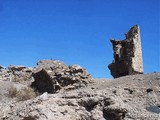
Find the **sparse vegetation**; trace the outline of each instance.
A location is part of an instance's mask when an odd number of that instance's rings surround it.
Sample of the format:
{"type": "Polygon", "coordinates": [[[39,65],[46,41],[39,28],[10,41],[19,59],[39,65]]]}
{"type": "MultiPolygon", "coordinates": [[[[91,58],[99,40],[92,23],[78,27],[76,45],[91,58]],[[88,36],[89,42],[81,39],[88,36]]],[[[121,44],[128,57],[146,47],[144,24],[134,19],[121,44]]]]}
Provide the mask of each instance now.
{"type": "Polygon", "coordinates": [[[13,98],[14,96],[15,98],[18,92],[17,88],[16,88],[12,86],[9,90],[8,89],[9,95],[8,93],[9,97],[13,98]]]}
{"type": "Polygon", "coordinates": [[[14,97],[17,98],[18,101],[24,101],[29,99],[34,98],[38,95],[37,94],[32,88],[26,87],[19,90],[17,90],[17,88],[12,86],[8,91],[8,93],[9,97],[14,98],[14,97]]]}

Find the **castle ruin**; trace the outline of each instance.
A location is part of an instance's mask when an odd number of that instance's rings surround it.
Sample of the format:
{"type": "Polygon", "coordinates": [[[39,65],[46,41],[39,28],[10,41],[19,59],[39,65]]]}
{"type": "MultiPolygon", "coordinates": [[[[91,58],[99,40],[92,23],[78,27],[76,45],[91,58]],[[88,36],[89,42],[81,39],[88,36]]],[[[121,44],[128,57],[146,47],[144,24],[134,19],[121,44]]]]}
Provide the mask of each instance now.
{"type": "Polygon", "coordinates": [[[138,25],[136,25],[132,27],[125,35],[126,38],[123,40],[114,40],[112,39],[110,40],[112,44],[114,53],[114,59],[111,64],[108,65],[109,70],[110,68],[111,74],[114,78],[115,78],[127,75],[142,74],[143,74],[143,68],[142,53],[141,42],[140,33],[140,29],[138,25]]]}

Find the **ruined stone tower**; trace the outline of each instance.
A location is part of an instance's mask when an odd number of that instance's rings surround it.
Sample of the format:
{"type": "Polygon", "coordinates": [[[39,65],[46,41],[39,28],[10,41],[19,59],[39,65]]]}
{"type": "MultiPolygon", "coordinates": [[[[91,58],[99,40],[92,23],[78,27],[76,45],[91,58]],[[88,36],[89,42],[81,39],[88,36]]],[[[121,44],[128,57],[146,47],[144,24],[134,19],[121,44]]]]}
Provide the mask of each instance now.
{"type": "Polygon", "coordinates": [[[138,25],[134,25],[125,35],[125,40],[114,40],[112,39],[110,40],[113,46],[114,55],[114,59],[111,64],[108,65],[109,70],[110,68],[111,74],[114,78],[115,78],[127,75],[141,74],[143,73],[143,69],[142,52],[141,45],[140,30],[138,25]]]}

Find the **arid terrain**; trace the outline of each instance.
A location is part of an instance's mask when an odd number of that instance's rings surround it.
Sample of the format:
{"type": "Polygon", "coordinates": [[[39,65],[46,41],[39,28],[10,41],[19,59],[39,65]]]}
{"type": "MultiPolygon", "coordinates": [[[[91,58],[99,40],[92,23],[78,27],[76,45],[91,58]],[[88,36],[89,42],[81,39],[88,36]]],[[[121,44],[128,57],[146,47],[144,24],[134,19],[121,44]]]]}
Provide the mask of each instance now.
{"type": "Polygon", "coordinates": [[[147,74],[130,75],[113,79],[95,79],[90,76],[85,69],[77,65],[72,66],[65,66],[62,62],[56,61],[40,61],[36,68],[31,68],[11,66],[9,70],[1,68],[1,73],[0,88],[0,119],[3,120],[160,120],[160,72],[155,73],[147,74]],[[40,84],[35,84],[41,87],[34,88],[36,87],[32,85],[35,81],[33,75],[39,75],[39,68],[44,69],[41,72],[45,75],[40,78],[47,77],[46,81],[41,81],[40,84]],[[48,87],[45,83],[50,81],[51,79],[51,83],[54,87],[52,92],[50,88],[46,89],[46,92],[39,92],[39,89],[48,87]],[[56,79],[59,85],[59,89],[55,89],[55,81],[56,79]],[[49,69],[54,68],[56,69],[49,69]]]}

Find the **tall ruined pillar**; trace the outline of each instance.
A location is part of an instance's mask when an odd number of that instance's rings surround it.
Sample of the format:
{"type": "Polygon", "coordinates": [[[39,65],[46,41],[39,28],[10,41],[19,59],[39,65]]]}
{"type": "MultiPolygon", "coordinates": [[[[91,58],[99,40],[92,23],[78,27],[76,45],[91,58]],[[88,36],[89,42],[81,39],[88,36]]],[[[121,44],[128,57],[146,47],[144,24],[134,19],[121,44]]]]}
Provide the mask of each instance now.
{"type": "Polygon", "coordinates": [[[142,54],[141,41],[140,34],[140,30],[138,25],[136,25],[130,29],[125,35],[125,40],[110,40],[113,46],[114,55],[114,59],[111,64],[108,65],[109,70],[110,68],[111,74],[114,78],[115,78],[127,75],[142,74],[143,74],[143,67],[142,54]]]}

